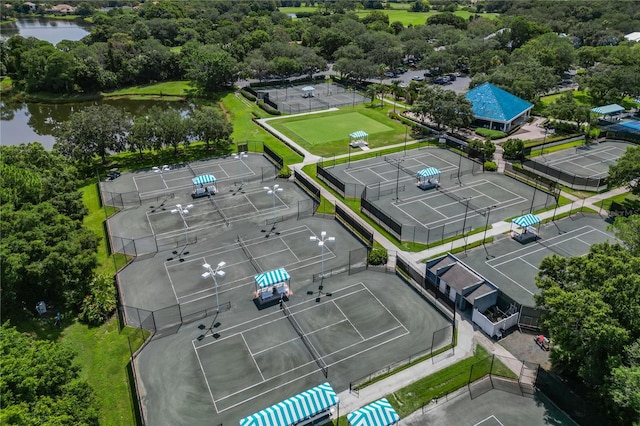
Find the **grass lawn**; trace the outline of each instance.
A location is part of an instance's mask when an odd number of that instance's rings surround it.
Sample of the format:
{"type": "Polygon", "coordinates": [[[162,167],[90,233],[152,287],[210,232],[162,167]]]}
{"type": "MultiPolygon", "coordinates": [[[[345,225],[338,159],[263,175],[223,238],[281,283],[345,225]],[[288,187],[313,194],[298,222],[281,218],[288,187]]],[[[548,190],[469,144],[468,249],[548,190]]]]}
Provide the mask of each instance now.
{"type": "Polygon", "coordinates": [[[130,395],[127,368],[130,355],[128,338],[131,337],[132,346],[135,350],[142,345],[143,339],[139,329],[125,328],[120,334],[119,330],[116,316],[100,327],[89,327],[76,321],[64,329],[61,338],[62,342],[75,350],[78,355],[76,360],[81,367],[80,377],[84,379],[94,388],[100,410],[100,425],[129,425],[136,424],[134,406],[134,402],[130,395]]]}
{"type": "Polygon", "coordinates": [[[640,197],[639,197],[628,192],[621,194],[594,203],[595,206],[601,207],[605,210],[609,211],[612,203],[615,202],[621,205],[626,209],[631,211],[640,212],[640,197]]]}
{"type": "MultiPolygon", "coordinates": [[[[383,9],[378,11],[388,14],[390,23],[400,21],[404,26],[413,25],[425,25],[427,19],[431,16],[440,13],[435,11],[427,12],[412,12],[408,10],[410,4],[392,4],[392,9],[383,9]]],[[[305,12],[310,13],[321,11],[316,7],[282,7],[278,10],[283,13],[301,13],[305,12]]],[[[454,14],[468,20],[471,15],[478,15],[488,19],[496,19],[500,15],[489,13],[477,14],[467,11],[455,11],[454,14]]],[[[361,18],[371,13],[373,10],[359,10],[355,13],[361,18]]]]}
{"type": "Polygon", "coordinates": [[[349,134],[359,129],[369,133],[368,144],[372,148],[404,142],[406,127],[402,124],[387,117],[386,112],[393,107],[388,106],[380,107],[371,107],[365,104],[336,111],[269,121],[272,126],[301,145],[310,152],[318,155],[329,156],[349,153],[349,134]]]}
{"type": "Polygon", "coordinates": [[[233,127],[232,139],[237,143],[256,141],[267,145],[283,158],[286,165],[299,163],[303,161],[303,157],[290,149],[286,145],[252,121],[255,116],[261,118],[269,115],[260,109],[257,105],[253,104],[240,96],[237,96],[233,93],[229,93],[221,99],[221,105],[233,127]]]}
{"type": "Polygon", "coordinates": [[[115,274],[114,261],[119,266],[123,265],[128,261],[127,256],[120,254],[111,255],[108,252],[107,240],[104,232],[103,223],[105,220],[105,215],[112,215],[117,209],[108,206],[104,210],[100,205],[98,189],[95,179],[90,183],[80,189],[82,196],[83,202],[89,210],[89,214],[84,219],[83,223],[85,227],[92,230],[99,236],[100,240],[97,254],[99,263],[96,272],[100,274],[115,274]]]}
{"type": "Polygon", "coordinates": [[[135,96],[168,96],[183,97],[188,95],[193,88],[189,81],[170,81],[160,83],[136,86],[126,88],[103,94],[104,97],[135,96]]]}

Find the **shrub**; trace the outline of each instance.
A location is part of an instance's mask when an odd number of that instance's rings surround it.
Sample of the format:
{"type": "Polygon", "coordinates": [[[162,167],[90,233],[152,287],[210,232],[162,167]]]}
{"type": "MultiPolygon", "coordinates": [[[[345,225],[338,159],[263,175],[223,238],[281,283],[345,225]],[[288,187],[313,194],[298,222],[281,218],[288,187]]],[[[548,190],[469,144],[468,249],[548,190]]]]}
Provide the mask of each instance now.
{"type": "Polygon", "coordinates": [[[504,132],[490,129],[482,128],[476,128],[475,131],[477,134],[486,138],[489,137],[493,139],[499,139],[507,136],[508,135],[504,132]]]}
{"type": "Polygon", "coordinates": [[[374,265],[379,265],[386,264],[388,257],[387,250],[383,248],[375,248],[370,251],[369,256],[369,264],[374,265]]]}
{"type": "Polygon", "coordinates": [[[262,109],[268,113],[272,115],[281,115],[281,112],[278,110],[265,103],[262,99],[258,101],[258,106],[262,109]]]}
{"type": "Polygon", "coordinates": [[[104,323],[116,309],[116,293],[113,278],[107,275],[97,275],[94,279],[90,287],[90,292],[83,300],[79,317],[82,322],[95,326],[104,323]]]}
{"type": "Polygon", "coordinates": [[[492,161],[485,161],[484,164],[484,170],[492,172],[497,170],[497,168],[498,168],[496,163],[492,161]]]}
{"type": "Polygon", "coordinates": [[[525,144],[521,139],[513,138],[514,139],[509,139],[502,144],[503,150],[503,155],[505,159],[522,159],[524,156],[524,152],[525,144]]]}
{"type": "Polygon", "coordinates": [[[255,102],[257,98],[254,95],[243,89],[239,91],[245,98],[253,102],[255,102]]]}
{"type": "Polygon", "coordinates": [[[279,172],[278,175],[279,178],[288,178],[290,177],[292,173],[290,169],[286,164],[279,172]]]}

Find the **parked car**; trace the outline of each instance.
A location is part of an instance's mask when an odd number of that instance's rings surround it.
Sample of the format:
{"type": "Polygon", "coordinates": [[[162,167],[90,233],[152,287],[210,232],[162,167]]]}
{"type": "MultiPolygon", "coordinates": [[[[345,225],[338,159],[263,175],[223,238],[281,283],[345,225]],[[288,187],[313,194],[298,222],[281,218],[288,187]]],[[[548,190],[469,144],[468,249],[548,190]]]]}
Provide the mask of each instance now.
{"type": "Polygon", "coordinates": [[[448,74],[447,77],[448,77],[450,81],[456,81],[457,77],[455,74],[448,74]]]}
{"type": "Polygon", "coordinates": [[[549,351],[550,347],[550,340],[546,337],[543,335],[538,335],[536,336],[535,336],[534,340],[542,350],[549,351]]]}
{"type": "Polygon", "coordinates": [[[449,77],[445,76],[440,76],[442,77],[438,77],[433,80],[433,83],[441,85],[444,85],[451,84],[449,77]]]}
{"type": "Polygon", "coordinates": [[[385,72],[384,76],[387,77],[391,78],[396,77],[396,74],[393,72],[385,72]]]}
{"type": "Polygon", "coordinates": [[[419,75],[416,75],[412,77],[412,80],[417,81],[424,81],[424,77],[419,75]]]}

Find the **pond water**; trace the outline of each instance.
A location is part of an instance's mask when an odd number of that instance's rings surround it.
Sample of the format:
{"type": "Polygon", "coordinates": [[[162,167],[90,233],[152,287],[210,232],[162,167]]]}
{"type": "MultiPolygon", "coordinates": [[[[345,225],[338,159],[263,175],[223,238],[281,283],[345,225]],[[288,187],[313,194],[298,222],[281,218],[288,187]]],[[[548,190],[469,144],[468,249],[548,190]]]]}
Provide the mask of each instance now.
{"type": "Polygon", "coordinates": [[[56,126],[60,123],[67,120],[72,113],[88,106],[107,103],[124,111],[134,118],[140,116],[144,116],[151,107],[157,106],[163,109],[179,109],[184,116],[189,113],[193,107],[190,103],[151,100],[147,101],[134,101],[123,99],[119,100],[112,100],[78,103],[56,104],[8,102],[0,101],[0,140],[2,145],[18,145],[23,143],[40,142],[48,150],[52,150],[56,138],[52,135],[56,126]]]}
{"type": "Polygon", "coordinates": [[[38,39],[47,41],[55,45],[63,40],[77,41],[88,35],[91,25],[81,20],[60,20],[44,18],[22,18],[17,21],[4,23],[0,26],[0,34],[3,39],[19,34],[23,37],[34,37],[38,39]]]}

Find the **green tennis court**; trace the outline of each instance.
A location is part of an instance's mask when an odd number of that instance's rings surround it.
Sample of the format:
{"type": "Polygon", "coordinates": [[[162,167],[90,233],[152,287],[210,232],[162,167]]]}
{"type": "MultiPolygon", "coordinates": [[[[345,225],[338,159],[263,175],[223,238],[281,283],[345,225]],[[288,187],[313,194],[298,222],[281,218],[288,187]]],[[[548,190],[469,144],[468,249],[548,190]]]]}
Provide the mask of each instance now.
{"type": "Polygon", "coordinates": [[[383,132],[392,131],[393,129],[370,118],[358,112],[319,117],[310,116],[308,119],[289,122],[284,122],[283,125],[288,129],[307,141],[310,144],[315,145],[338,140],[348,139],[349,135],[355,131],[362,130],[370,135],[383,132]]]}

